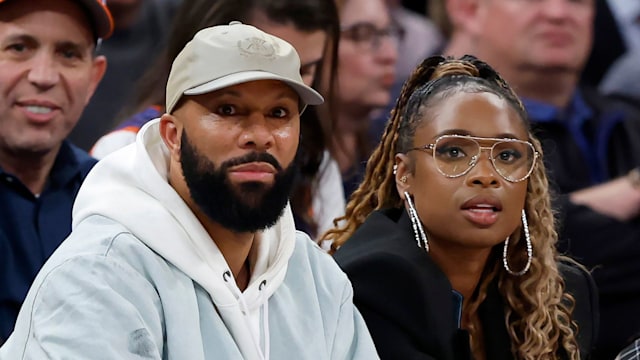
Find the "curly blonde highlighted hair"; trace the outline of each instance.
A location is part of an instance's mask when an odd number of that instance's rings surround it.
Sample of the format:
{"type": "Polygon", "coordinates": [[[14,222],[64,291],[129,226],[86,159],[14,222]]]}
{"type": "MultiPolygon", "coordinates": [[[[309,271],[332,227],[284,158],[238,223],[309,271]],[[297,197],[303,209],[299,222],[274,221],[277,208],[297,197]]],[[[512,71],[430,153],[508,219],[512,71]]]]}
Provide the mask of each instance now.
{"type": "MultiPolygon", "coordinates": [[[[580,359],[576,336],[577,327],[571,316],[574,305],[574,297],[564,292],[564,282],[558,270],[558,263],[562,258],[556,251],[557,234],[555,230],[545,169],[540,156],[528,181],[525,205],[534,252],[530,270],[523,276],[511,276],[500,264],[502,245],[494,247],[479,285],[478,294],[469,305],[470,312],[474,313],[486,297],[487,288],[492,281],[497,278],[499,290],[505,300],[506,310],[505,322],[511,339],[513,353],[517,359],[556,359],[559,353],[565,353],[569,359],[580,359]]],[[[526,112],[522,104],[511,88],[490,66],[474,57],[468,55],[458,59],[437,56],[426,59],[418,66],[404,86],[387,124],[380,143],[369,158],[364,179],[347,204],[345,215],[333,223],[337,226],[325,234],[323,239],[332,241],[332,253],[345,243],[372,212],[379,209],[405,206],[397,192],[393,170],[395,155],[411,149],[416,128],[429,118],[424,115],[424,111],[455,92],[490,92],[504,99],[514,108],[528,128],[526,112]]],[[[508,262],[514,266],[522,266],[526,261],[525,241],[521,235],[522,229],[518,229],[511,237],[508,262]]],[[[472,349],[477,350],[484,348],[479,335],[480,324],[478,318],[468,325],[472,349]]],[[[539,141],[529,132],[529,139],[542,156],[542,150],[539,141]]]]}

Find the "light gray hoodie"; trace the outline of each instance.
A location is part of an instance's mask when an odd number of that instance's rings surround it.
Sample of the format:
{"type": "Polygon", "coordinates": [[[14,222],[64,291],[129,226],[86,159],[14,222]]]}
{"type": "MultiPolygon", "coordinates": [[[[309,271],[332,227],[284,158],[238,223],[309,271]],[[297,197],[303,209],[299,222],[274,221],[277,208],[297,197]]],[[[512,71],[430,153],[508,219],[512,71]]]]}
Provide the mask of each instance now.
{"type": "Polygon", "coordinates": [[[0,359],[139,359],[143,358],[188,360],[211,359],[378,359],[367,328],[352,302],[352,288],[346,277],[331,258],[304,234],[295,230],[292,214],[288,206],[275,226],[258,234],[250,255],[252,273],[249,286],[241,293],[223,256],[201,224],[167,181],[168,152],[160,137],[157,119],[150,122],[139,132],[136,142],[108,156],[95,166],[80,189],[73,211],[73,232],[47,262],[36,278],[21,309],[14,331],[0,351],[0,359]]]}

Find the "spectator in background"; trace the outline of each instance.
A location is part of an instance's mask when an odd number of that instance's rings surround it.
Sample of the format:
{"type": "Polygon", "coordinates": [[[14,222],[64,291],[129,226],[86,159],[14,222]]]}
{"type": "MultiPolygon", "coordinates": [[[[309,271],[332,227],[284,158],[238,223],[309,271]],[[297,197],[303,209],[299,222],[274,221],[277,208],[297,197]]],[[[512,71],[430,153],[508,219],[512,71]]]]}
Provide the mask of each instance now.
{"type": "Polygon", "coordinates": [[[467,54],[473,49],[472,38],[466,33],[460,30],[468,14],[469,0],[434,0],[428,2],[428,12],[430,17],[433,22],[440,30],[446,40],[443,40],[441,53],[458,58],[467,54]],[[465,10],[460,12],[459,8],[465,10]]]}
{"type": "Polygon", "coordinates": [[[391,110],[394,106],[403,85],[417,65],[421,63],[425,58],[440,52],[444,43],[444,39],[438,28],[424,13],[418,13],[405,7],[400,0],[387,0],[392,20],[398,27],[402,35],[398,45],[398,57],[396,65],[396,80],[391,90],[391,100],[387,106],[374,112],[372,118],[369,134],[373,145],[378,142],[383,132],[391,110]]]}
{"type": "Polygon", "coordinates": [[[580,76],[591,47],[595,4],[593,0],[576,1],[562,0],[528,1],[509,1],[447,0],[448,15],[454,26],[454,39],[462,39],[463,43],[450,43],[449,49],[464,49],[464,45],[472,45],[467,51],[482,58],[497,69],[523,99],[534,132],[541,141],[554,193],[554,205],[559,221],[559,250],[575,258],[591,269],[599,290],[601,316],[599,338],[594,355],[595,359],[612,359],[633,334],[640,330],[640,261],[640,176],[640,116],[637,109],[629,104],[606,98],[593,89],[579,86],[580,76]]]}
{"type": "Polygon", "coordinates": [[[397,48],[401,34],[391,19],[385,0],[338,0],[339,7],[342,34],[339,46],[337,116],[336,125],[331,137],[336,151],[336,157],[342,176],[344,195],[348,198],[362,180],[366,160],[371,152],[372,146],[369,136],[373,111],[383,108],[391,101],[391,90],[396,78],[396,63],[398,56],[397,48]]]}
{"type": "Polygon", "coordinates": [[[107,0],[107,5],[112,12],[115,26],[112,36],[107,40],[102,42],[98,48],[98,54],[103,55],[109,60],[109,66],[103,80],[98,87],[94,96],[84,111],[80,120],[68,138],[80,148],[88,151],[98,138],[112,129],[120,112],[128,101],[134,94],[136,82],[148,68],[156,56],[162,49],[166,41],[175,10],[182,0],[107,0]]]}
{"type": "Polygon", "coordinates": [[[13,329],[17,314],[31,284],[40,268],[71,230],[71,215],[72,205],[80,185],[96,161],[65,139],[74,126],[105,72],[106,58],[95,54],[97,38],[107,38],[112,31],[112,22],[109,12],[99,0],[1,0],[0,6],[0,136],[0,235],[0,344],[13,329]]]}
{"type": "Polygon", "coordinates": [[[170,65],[177,54],[197,31],[208,26],[227,24],[234,19],[254,25],[262,30],[280,37],[291,43],[300,55],[302,63],[300,71],[305,83],[321,91],[328,103],[321,109],[313,108],[303,113],[301,122],[300,173],[296,180],[291,201],[297,227],[315,237],[333,226],[333,219],[344,214],[345,203],[339,169],[332,155],[328,136],[331,132],[333,88],[339,33],[339,21],[334,1],[316,0],[194,0],[185,3],[177,12],[166,49],[140,81],[135,99],[127,111],[130,116],[113,131],[102,137],[92,149],[92,155],[99,158],[135,141],[136,134],[144,124],[154,118],[161,116],[164,111],[165,94],[163,90],[169,73],[170,65]]]}
{"type": "Polygon", "coordinates": [[[61,359],[87,359],[91,358],[118,359],[146,358],[174,360],[234,359],[283,359],[290,358],[338,360],[377,359],[377,355],[364,321],[353,304],[351,284],[332,259],[303,233],[295,230],[288,199],[295,172],[301,113],[307,105],[321,104],[323,97],[301,81],[299,56],[291,45],[250,25],[235,23],[200,30],[176,57],[167,82],[166,113],[143,126],[135,143],[100,161],[83,184],[74,207],[74,230],[38,275],[22,309],[15,330],[0,351],[0,358],[42,359],[52,355],[61,359]]]}
{"type": "MultiPolygon", "coordinates": [[[[398,45],[398,57],[396,65],[396,70],[397,83],[402,84],[408,79],[411,73],[422,60],[432,55],[441,49],[444,39],[436,25],[422,13],[417,13],[404,7],[401,0],[386,0],[387,4],[390,9],[390,14],[393,22],[402,31],[402,39],[398,45]]],[[[399,94],[400,85],[396,94],[399,94]]]]}

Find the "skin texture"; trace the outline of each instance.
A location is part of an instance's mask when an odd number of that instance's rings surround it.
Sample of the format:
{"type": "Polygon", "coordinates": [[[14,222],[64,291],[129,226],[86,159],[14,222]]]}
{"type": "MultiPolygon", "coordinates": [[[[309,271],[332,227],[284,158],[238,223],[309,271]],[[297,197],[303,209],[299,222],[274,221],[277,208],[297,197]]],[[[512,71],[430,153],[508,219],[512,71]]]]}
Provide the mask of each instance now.
{"type": "Polygon", "coordinates": [[[301,31],[291,24],[284,25],[268,20],[264,14],[256,14],[251,24],[268,33],[289,42],[296,50],[301,60],[301,67],[300,72],[304,83],[310,87],[313,83],[317,67],[323,62],[324,50],[327,39],[327,33],[322,30],[318,30],[311,32],[301,31]]]}
{"type": "MultiPolygon", "coordinates": [[[[486,151],[482,152],[478,163],[465,175],[455,178],[448,178],[439,173],[430,152],[412,151],[407,154],[397,154],[398,172],[396,176],[398,192],[403,200],[405,191],[412,195],[416,209],[423,222],[430,246],[430,255],[445,271],[458,291],[469,294],[475,287],[492,247],[502,242],[520,226],[520,214],[524,206],[528,180],[512,183],[502,178],[494,169],[486,151]],[[478,196],[500,203],[502,209],[497,214],[497,221],[490,225],[477,224],[468,218],[468,210],[463,210],[463,203],[478,196]],[[465,271],[473,276],[460,276],[467,281],[472,280],[470,284],[456,285],[457,275],[465,271]],[[406,183],[400,180],[403,176],[407,176],[406,183]]],[[[415,147],[433,143],[438,136],[451,133],[483,137],[529,139],[522,120],[506,101],[491,93],[474,93],[460,92],[436,105],[424,115],[426,120],[416,131],[414,142],[415,147]]],[[[492,142],[487,142],[484,146],[490,146],[492,142]]]]}
{"type": "Polygon", "coordinates": [[[16,173],[35,193],[41,189],[61,143],[76,124],[82,111],[88,102],[106,69],[106,60],[103,56],[93,57],[94,43],[90,25],[83,10],[73,1],[63,0],[57,1],[36,0],[27,2],[10,2],[0,7],[0,162],[5,170],[16,173]],[[36,175],[26,173],[39,169],[44,169],[36,175]],[[30,167],[25,171],[21,166],[30,167]]]}
{"type": "Polygon", "coordinates": [[[506,66],[525,69],[530,68],[572,72],[573,73],[581,71],[592,46],[594,7],[593,0],[548,0],[536,1],[514,0],[478,0],[472,34],[476,38],[479,57],[496,66],[498,70],[506,66]]]}
{"type": "MultiPolygon", "coordinates": [[[[343,36],[339,46],[338,82],[341,107],[357,111],[361,111],[366,114],[373,109],[387,105],[391,99],[389,90],[395,80],[395,66],[398,54],[395,44],[388,38],[383,38],[380,48],[374,51],[370,49],[368,44],[359,44],[343,36]]],[[[340,12],[341,27],[345,28],[361,22],[368,22],[373,24],[379,29],[384,29],[390,25],[390,20],[385,3],[381,0],[347,0],[340,12]]]]}
{"type": "MultiPolygon", "coordinates": [[[[185,182],[181,168],[181,141],[184,132],[188,133],[190,144],[200,155],[204,156],[217,167],[226,161],[241,157],[253,152],[265,152],[273,156],[282,168],[287,168],[294,160],[298,145],[300,130],[300,122],[298,108],[298,97],[294,90],[280,81],[262,80],[240,84],[205,94],[183,98],[182,103],[173,113],[163,115],[160,124],[161,135],[170,152],[169,181],[203,225],[222,252],[236,277],[240,287],[245,286],[244,280],[238,280],[253,242],[254,233],[238,233],[225,227],[207,216],[195,203],[185,182]]],[[[266,190],[271,187],[275,179],[272,166],[264,162],[251,163],[260,169],[251,169],[230,167],[227,176],[231,188],[241,196],[240,185],[249,182],[260,182],[266,190]]],[[[249,204],[253,203],[253,199],[245,199],[249,204]]]]}

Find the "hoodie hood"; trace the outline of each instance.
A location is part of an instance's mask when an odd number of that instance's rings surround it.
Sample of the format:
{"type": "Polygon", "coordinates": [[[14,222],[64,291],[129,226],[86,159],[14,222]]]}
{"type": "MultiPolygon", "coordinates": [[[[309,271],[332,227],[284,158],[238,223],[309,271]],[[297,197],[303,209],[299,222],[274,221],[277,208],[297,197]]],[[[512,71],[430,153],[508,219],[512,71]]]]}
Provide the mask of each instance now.
{"type": "MultiPolygon", "coordinates": [[[[238,289],[225,258],[191,210],[168,182],[169,152],[160,135],[158,118],[146,124],[137,135],[136,142],[103,158],[88,175],[81,187],[74,204],[72,227],[74,228],[87,217],[97,214],[111,219],[125,226],[137,238],[191,278],[208,292],[246,359],[264,359],[253,335],[261,333],[257,330],[258,319],[262,307],[265,307],[268,299],[283,281],[287,270],[288,259],[291,257],[295,245],[296,230],[289,205],[287,205],[275,226],[258,233],[251,252],[252,273],[249,285],[243,293],[238,289]],[[247,326],[249,325],[253,339],[246,337],[247,326]]],[[[265,317],[268,308],[262,308],[265,317]]]]}

